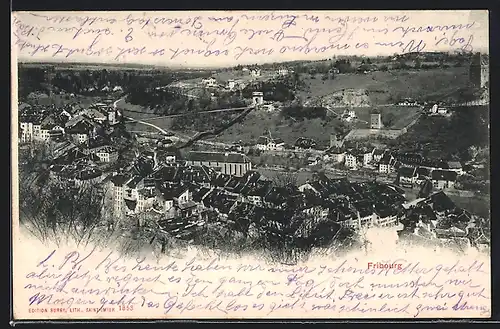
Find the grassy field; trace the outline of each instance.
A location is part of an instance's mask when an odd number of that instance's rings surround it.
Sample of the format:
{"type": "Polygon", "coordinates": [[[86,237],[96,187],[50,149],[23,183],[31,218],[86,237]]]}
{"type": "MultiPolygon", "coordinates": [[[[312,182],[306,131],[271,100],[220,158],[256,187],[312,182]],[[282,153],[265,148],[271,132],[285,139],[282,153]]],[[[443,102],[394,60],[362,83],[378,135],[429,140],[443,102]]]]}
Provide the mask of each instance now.
{"type": "Polygon", "coordinates": [[[373,105],[392,103],[394,99],[399,98],[430,99],[439,99],[451,93],[460,87],[465,87],[468,80],[468,70],[464,67],[455,67],[444,70],[438,69],[414,71],[392,71],[384,72],[378,71],[365,74],[337,74],[333,80],[322,80],[320,74],[316,75],[315,79],[311,79],[309,74],[302,74],[301,76],[310,88],[306,91],[301,92],[300,96],[305,99],[307,97],[321,97],[343,89],[364,89],[368,91],[370,99],[373,105]]]}
{"type": "MultiPolygon", "coordinates": [[[[145,109],[145,108],[139,105],[134,105],[122,100],[117,103],[118,108],[123,111],[123,115],[134,119],[141,120],[150,119],[147,122],[158,126],[164,129],[168,129],[171,127],[171,123],[172,119],[167,118],[151,119],[153,117],[157,116],[157,114],[154,114],[152,110],[145,109]]],[[[157,129],[150,126],[145,125],[136,123],[127,123],[126,126],[128,131],[137,132],[139,131],[144,132],[157,132],[157,129]]]]}
{"type": "MultiPolygon", "coordinates": [[[[333,119],[329,122],[319,119],[296,121],[282,118],[278,113],[274,113],[258,111],[249,114],[241,123],[237,123],[223,132],[222,134],[210,140],[230,143],[240,140],[246,142],[255,141],[259,136],[268,135],[269,129],[273,138],[282,138],[286,143],[293,144],[300,137],[314,138],[319,144],[329,145],[330,134],[335,131],[335,127],[339,125],[339,120],[333,119]]],[[[148,119],[147,122],[158,126],[164,129],[170,129],[172,125],[172,118],[147,119],[155,116],[152,112],[148,112],[140,106],[134,105],[122,101],[118,103],[118,107],[124,111],[124,115],[141,120],[148,119]]],[[[152,127],[134,123],[127,124],[128,130],[151,132],[157,131],[152,127]]],[[[194,136],[195,132],[187,131],[181,131],[185,134],[194,136]]]]}
{"type": "Polygon", "coordinates": [[[421,113],[420,108],[402,107],[385,107],[380,109],[381,114],[382,112],[382,117],[391,112],[394,116],[394,120],[392,124],[391,124],[389,128],[396,129],[401,129],[407,126],[413,121],[418,118],[421,113]]]}
{"type": "Polygon", "coordinates": [[[352,123],[352,127],[358,129],[363,129],[370,128],[371,112],[375,107],[382,115],[382,120],[389,114],[393,116],[392,124],[384,127],[390,129],[401,129],[405,127],[419,116],[421,109],[417,107],[411,107],[399,106],[393,105],[395,106],[371,107],[335,108],[334,111],[340,115],[346,110],[354,110],[359,120],[352,123]]]}
{"type": "MultiPolygon", "coordinates": [[[[281,138],[287,143],[293,145],[299,137],[313,138],[322,146],[329,145],[330,135],[335,132],[340,123],[337,119],[321,120],[323,119],[309,119],[293,121],[292,119],[285,119],[277,112],[273,112],[256,111],[250,113],[242,122],[234,125],[226,130],[220,135],[214,138],[213,141],[227,142],[229,143],[241,140],[245,142],[255,141],[260,136],[264,135],[268,136],[270,131],[273,138],[281,138]]],[[[419,112],[417,108],[394,106],[396,107],[381,107],[380,110],[383,116],[392,113],[395,118],[392,125],[387,128],[399,129],[403,128],[416,118],[419,112]]],[[[154,124],[164,129],[171,129],[173,119],[168,118],[150,119],[154,114],[145,112],[140,114],[141,107],[125,103],[120,101],[119,107],[125,109],[124,115],[137,119],[148,119],[147,122],[154,124]]],[[[369,126],[371,108],[354,108],[360,120],[353,126],[356,128],[368,128],[369,126]]],[[[145,131],[152,132],[156,129],[145,125],[131,123],[127,125],[131,131],[145,131]]],[[[197,132],[187,131],[182,132],[188,135],[193,135],[197,132]]],[[[342,113],[343,109],[334,109],[338,113],[342,113]]]]}
{"type": "Polygon", "coordinates": [[[339,125],[339,121],[335,119],[328,121],[320,119],[315,119],[299,121],[295,121],[281,117],[280,113],[260,112],[251,112],[243,122],[236,124],[225,131],[224,133],[217,137],[217,140],[225,142],[238,141],[236,140],[249,141],[255,140],[260,136],[264,135],[269,136],[269,130],[273,138],[282,138],[287,143],[293,145],[299,137],[313,138],[321,145],[329,145],[330,136],[339,125]]]}
{"type": "MultiPolygon", "coordinates": [[[[440,99],[460,87],[465,86],[468,78],[467,70],[463,68],[450,68],[446,70],[375,72],[364,74],[347,74],[337,75],[334,80],[322,80],[321,75],[317,75],[316,79],[310,79],[310,75],[306,74],[301,75],[310,87],[309,97],[320,97],[339,90],[352,88],[356,89],[367,90],[372,106],[355,108],[359,120],[352,128],[369,128],[370,111],[378,105],[390,103],[398,97],[402,98],[427,99],[434,97],[440,99]]],[[[251,112],[243,122],[236,124],[214,139],[223,142],[233,142],[239,140],[247,142],[255,140],[262,135],[267,135],[270,129],[273,138],[281,138],[287,143],[292,144],[300,137],[313,138],[323,145],[328,145],[330,133],[334,133],[340,122],[334,119],[327,121],[319,119],[296,121],[288,120],[275,113],[261,112],[251,112]]],[[[400,129],[406,126],[417,117],[420,112],[418,108],[394,106],[378,106],[383,117],[390,113],[395,116],[392,124],[386,128],[400,129]]],[[[165,129],[170,129],[172,119],[156,119],[147,121],[165,129]]],[[[215,75],[219,80],[237,79],[242,77],[232,72],[223,72],[215,75]]],[[[126,115],[139,119],[150,117],[152,114],[125,112],[126,115]]],[[[122,103],[125,108],[137,111],[143,111],[140,107],[122,103]]],[[[147,126],[137,126],[137,129],[150,130],[147,126]]],[[[334,110],[340,114],[344,111],[342,107],[334,110]]],[[[302,96],[308,95],[302,91],[302,96]]]]}
{"type": "MultiPolygon", "coordinates": [[[[384,128],[397,129],[401,129],[405,127],[410,123],[417,118],[420,113],[420,108],[416,107],[394,106],[385,106],[377,108],[382,115],[382,119],[384,123],[384,117],[390,114],[394,118],[391,125],[384,128]]],[[[368,108],[364,107],[362,108],[354,108],[353,110],[355,111],[360,122],[356,124],[356,128],[369,128],[369,124],[371,117],[371,112],[374,108],[368,108]]]]}

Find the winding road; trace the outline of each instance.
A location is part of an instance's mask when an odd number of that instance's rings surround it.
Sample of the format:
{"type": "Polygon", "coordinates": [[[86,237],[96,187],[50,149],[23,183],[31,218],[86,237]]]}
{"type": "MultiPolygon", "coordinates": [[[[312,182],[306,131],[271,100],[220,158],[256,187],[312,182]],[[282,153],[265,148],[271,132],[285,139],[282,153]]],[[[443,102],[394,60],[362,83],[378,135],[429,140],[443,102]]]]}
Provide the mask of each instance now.
{"type": "MultiPolygon", "coordinates": [[[[190,137],[185,135],[181,135],[177,133],[170,131],[165,130],[162,128],[158,126],[151,123],[146,122],[142,120],[140,120],[125,116],[123,116],[128,122],[133,123],[138,123],[146,125],[151,127],[166,135],[170,134],[174,134],[181,140],[189,140],[190,137]]],[[[113,107],[118,110],[118,102],[124,100],[125,96],[113,102],[113,107]]]]}
{"type": "MultiPolygon", "coordinates": [[[[158,126],[148,122],[141,120],[135,119],[130,117],[124,116],[124,119],[128,120],[129,123],[137,123],[146,125],[151,127],[155,129],[161,133],[166,135],[173,134],[182,142],[186,142],[192,139],[194,137],[188,135],[180,134],[179,132],[171,131],[166,130],[158,126]]],[[[225,148],[233,146],[232,144],[228,144],[219,142],[212,142],[199,140],[195,143],[202,144],[212,146],[214,147],[225,148]]],[[[248,109],[248,107],[243,107],[241,108],[237,108],[217,110],[206,111],[202,113],[210,113],[228,111],[241,110],[248,109]]],[[[124,100],[125,96],[113,102],[113,107],[118,110],[118,101],[124,100]]],[[[182,115],[173,115],[171,116],[164,116],[145,119],[146,120],[156,119],[161,118],[166,118],[178,116],[182,115]]]]}
{"type": "Polygon", "coordinates": [[[123,117],[125,118],[130,122],[143,124],[154,128],[161,132],[161,133],[166,134],[170,134],[167,131],[153,124],[145,122],[141,120],[137,120],[129,117],[123,117]]]}

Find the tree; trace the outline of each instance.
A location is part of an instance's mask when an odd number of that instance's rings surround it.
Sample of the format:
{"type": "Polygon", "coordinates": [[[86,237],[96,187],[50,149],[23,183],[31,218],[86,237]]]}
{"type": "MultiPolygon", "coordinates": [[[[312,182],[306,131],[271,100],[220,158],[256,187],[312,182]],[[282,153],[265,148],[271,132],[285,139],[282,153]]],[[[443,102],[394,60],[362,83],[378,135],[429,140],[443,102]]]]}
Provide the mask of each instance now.
{"type": "Polygon", "coordinates": [[[430,194],[432,192],[433,186],[431,181],[430,180],[426,180],[422,183],[421,188],[417,196],[419,198],[427,198],[430,194]]]}
{"type": "Polygon", "coordinates": [[[78,185],[73,179],[53,177],[47,167],[48,159],[51,155],[50,147],[38,146],[32,150],[28,150],[20,157],[19,178],[19,221],[26,229],[43,242],[50,241],[60,244],[66,240],[72,240],[78,244],[87,243],[98,237],[96,233],[100,225],[104,223],[104,205],[107,188],[91,181],[80,180],[78,185]]]}
{"type": "Polygon", "coordinates": [[[335,128],[335,131],[338,135],[343,136],[347,135],[350,129],[346,124],[346,123],[342,121],[341,120],[335,128]]]}
{"type": "Polygon", "coordinates": [[[333,66],[339,70],[339,73],[349,73],[353,72],[353,67],[351,66],[351,62],[348,60],[343,59],[341,60],[337,60],[333,66]]]}
{"type": "Polygon", "coordinates": [[[19,207],[20,213],[20,223],[26,227],[31,233],[42,241],[51,241],[59,244],[67,240],[72,240],[78,244],[91,242],[95,238],[94,234],[99,225],[103,223],[102,213],[104,198],[104,194],[100,186],[89,182],[85,182],[79,186],[72,185],[72,181],[66,179],[56,180],[48,177],[47,173],[34,173],[20,177],[20,203],[19,207]]]}
{"type": "Polygon", "coordinates": [[[382,122],[385,127],[391,127],[395,120],[395,115],[393,113],[389,113],[383,116],[382,117],[382,122]]]}

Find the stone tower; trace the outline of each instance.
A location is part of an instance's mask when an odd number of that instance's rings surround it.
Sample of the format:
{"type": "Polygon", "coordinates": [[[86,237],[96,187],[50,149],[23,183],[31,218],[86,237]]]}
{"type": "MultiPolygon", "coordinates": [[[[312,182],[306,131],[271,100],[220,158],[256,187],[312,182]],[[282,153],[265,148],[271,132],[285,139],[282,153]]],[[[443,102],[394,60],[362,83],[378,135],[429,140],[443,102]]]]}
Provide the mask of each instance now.
{"type": "Polygon", "coordinates": [[[486,54],[485,56],[481,56],[481,67],[480,80],[480,84],[481,88],[489,88],[489,58],[486,54]]]}
{"type": "Polygon", "coordinates": [[[489,59],[487,55],[482,55],[479,53],[477,53],[472,56],[469,68],[469,78],[470,86],[474,88],[488,88],[489,84],[489,59]]]}
{"type": "Polygon", "coordinates": [[[373,129],[380,129],[382,128],[381,113],[372,113],[371,115],[370,128],[373,129]]]}
{"type": "Polygon", "coordinates": [[[252,103],[254,106],[258,106],[263,104],[263,92],[253,92],[252,97],[252,103]]]}

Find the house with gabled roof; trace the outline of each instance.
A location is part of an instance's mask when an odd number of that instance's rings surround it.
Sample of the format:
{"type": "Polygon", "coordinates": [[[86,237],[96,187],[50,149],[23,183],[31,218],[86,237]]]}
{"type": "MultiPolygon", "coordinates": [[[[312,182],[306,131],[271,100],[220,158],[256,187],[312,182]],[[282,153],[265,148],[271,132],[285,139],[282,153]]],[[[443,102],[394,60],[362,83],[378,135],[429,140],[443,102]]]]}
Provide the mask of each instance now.
{"type": "Polygon", "coordinates": [[[79,115],[89,118],[90,120],[94,120],[96,122],[100,124],[104,124],[106,122],[107,118],[108,117],[96,108],[89,108],[80,112],[79,115]]]}
{"type": "Polygon", "coordinates": [[[181,204],[186,203],[192,201],[192,193],[190,189],[189,185],[182,183],[163,183],[159,188],[160,192],[162,193],[163,197],[169,200],[174,200],[176,204],[181,204]]]}
{"type": "Polygon", "coordinates": [[[294,204],[296,197],[300,196],[301,193],[296,186],[288,186],[284,187],[280,186],[272,186],[268,194],[264,198],[263,202],[267,207],[281,209],[294,207],[297,204],[294,204]]]}
{"type": "Polygon", "coordinates": [[[241,190],[244,186],[246,181],[242,178],[244,177],[231,176],[230,180],[228,181],[224,187],[224,188],[228,193],[236,195],[239,195],[241,190]]]}
{"type": "Polygon", "coordinates": [[[307,190],[301,195],[303,202],[299,208],[302,213],[319,218],[326,218],[329,213],[329,208],[325,204],[325,203],[322,199],[318,198],[316,194],[311,191],[313,190],[307,190]]]}
{"type": "Polygon", "coordinates": [[[95,154],[98,157],[101,162],[110,163],[117,161],[119,156],[118,151],[115,147],[108,145],[102,145],[104,146],[100,146],[93,148],[92,148],[87,151],[91,154],[95,154]]]}
{"type": "Polygon", "coordinates": [[[346,167],[352,169],[356,170],[358,167],[362,165],[362,161],[361,163],[359,160],[358,154],[352,151],[348,151],[345,156],[345,161],[344,163],[346,167]]]}
{"type": "Polygon", "coordinates": [[[450,188],[454,187],[458,175],[456,172],[447,170],[433,170],[431,176],[433,187],[440,189],[450,188]]]}
{"type": "Polygon", "coordinates": [[[257,206],[263,206],[265,197],[269,194],[272,188],[272,182],[267,180],[259,180],[249,186],[248,190],[244,194],[245,198],[244,200],[257,206]]]}
{"type": "Polygon", "coordinates": [[[234,195],[228,193],[224,190],[215,188],[210,191],[203,200],[203,205],[207,208],[211,209],[216,210],[219,215],[226,219],[233,208],[237,205],[238,201],[238,197],[234,195]]]}
{"type": "Polygon", "coordinates": [[[181,182],[197,184],[206,187],[210,187],[213,179],[216,175],[215,170],[206,166],[178,166],[180,167],[173,167],[176,168],[176,174],[174,178],[181,182]]]}
{"type": "Polygon", "coordinates": [[[457,161],[448,161],[447,164],[448,170],[456,172],[458,175],[462,175],[464,172],[461,163],[457,161]]]}
{"type": "Polygon", "coordinates": [[[381,173],[390,173],[395,172],[397,163],[397,161],[391,154],[387,153],[385,153],[381,159],[378,164],[380,174],[381,173]]]}
{"type": "Polygon", "coordinates": [[[372,157],[373,161],[378,162],[380,161],[386,152],[385,150],[379,149],[374,148],[372,152],[372,157]]]}
{"type": "Polygon", "coordinates": [[[265,136],[260,136],[257,141],[255,148],[262,151],[279,151],[284,150],[284,147],[285,143],[282,139],[278,138],[273,138],[265,136]]]}
{"type": "Polygon", "coordinates": [[[41,116],[34,114],[30,115],[23,115],[19,117],[20,131],[20,138],[22,142],[29,142],[35,140],[39,140],[40,136],[41,123],[43,120],[41,116]]]}
{"type": "Polygon", "coordinates": [[[168,218],[176,216],[186,217],[198,213],[198,208],[197,204],[193,199],[193,187],[188,184],[180,183],[165,182],[156,188],[157,194],[156,201],[161,211],[166,214],[168,218]]]}
{"type": "Polygon", "coordinates": [[[91,138],[97,134],[98,124],[83,116],[76,116],[69,120],[65,125],[65,133],[73,137],[74,141],[80,144],[87,143],[89,140],[91,138]]]}
{"type": "Polygon", "coordinates": [[[398,174],[399,184],[402,186],[408,187],[412,187],[416,182],[417,175],[416,172],[417,168],[415,167],[400,167],[398,170],[398,174]]]}
{"type": "Polygon", "coordinates": [[[63,165],[67,165],[71,164],[75,161],[87,157],[87,154],[79,147],[68,141],[64,141],[66,142],[58,143],[53,153],[52,160],[53,164],[63,165]]]}
{"type": "Polygon", "coordinates": [[[211,187],[195,186],[196,187],[192,187],[193,193],[192,191],[193,201],[195,202],[202,203],[203,201],[209,194],[215,188],[211,187]]]}

